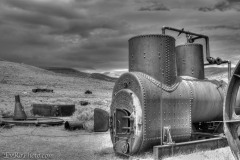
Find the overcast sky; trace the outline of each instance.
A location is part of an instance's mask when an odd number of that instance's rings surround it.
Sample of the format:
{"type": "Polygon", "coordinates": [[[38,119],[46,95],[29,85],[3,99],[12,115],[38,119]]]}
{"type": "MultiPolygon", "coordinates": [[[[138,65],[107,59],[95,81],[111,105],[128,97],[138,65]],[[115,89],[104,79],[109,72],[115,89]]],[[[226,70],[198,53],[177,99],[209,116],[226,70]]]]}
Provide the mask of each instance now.
{"type": "MultiPolygon", "coordinates": [[[[24,63],[37,66],[47,66],[70,67],[78,68],[82,70],[91,70],[104,71],[128,69],[128,39],[139,34],[161,34],[161,26],[170,26],[208,35],[210,38],[210,46],[212,57],[220,57],[232,60],[235,64],[240,58],[240,0],[137,0],[0,0],[0,58],[11,61],[24,63]]],[[[177,43],[185,43],[179,42],[181,38],[177,38],[177,43]]]]}

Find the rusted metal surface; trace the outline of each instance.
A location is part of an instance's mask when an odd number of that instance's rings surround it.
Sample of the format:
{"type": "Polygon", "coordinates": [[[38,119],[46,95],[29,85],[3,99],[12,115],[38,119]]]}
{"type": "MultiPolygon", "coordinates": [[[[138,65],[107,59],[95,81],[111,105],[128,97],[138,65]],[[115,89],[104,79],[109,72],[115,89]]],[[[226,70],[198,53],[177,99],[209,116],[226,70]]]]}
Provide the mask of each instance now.
{"type": "Polygon", "coordinates": [[[109,116],[108,112],[107,112],[104,110],[97,108],[95,108],[94,111],[94,131],[97,132],[106,132],[109,128],[109,116]]]}
{"type": "MultiPolygon", "coordinates": [[[[121,121],[120,116],[115,115],[118,109],[125,109],[129,115],[135,115],[137,111],[142,113],[143,122],[138,125],[141,137],[135,139],[125,137],[136,137],[134,127],[132,131],[121,135],[129,145],[129,153],[133,154],[134,153],[143,151],[154,145],[158,145],[161,143],[162,129],[165,126],[171,126],[171,132],[173,141],[179,142],[183,141],[187,141],[190,139],[192,130],[191,126],[193,122],[209,121],[215,119],[221,119],[222,117],[223,92],[223,88],[219,87],[217,90],[218,84],[217,82],[195,80],[193,81],[188,79],[186,80],[179,79],[178,85],[171,90],[163,89],[162,92],[162,99],[160,95],[161,89],[160,82],[150,76],[137,72],[133,72],[129,73],[126,73],[120,77],[115,86],[113,93],[113,98],[111,108],[111,117],[113,117],[113,124],[111,132],[113,143],[115,143],[119,140],[117,132],[118,128],[117,121],[120,121],[123,126],[131,128],[133,126],[128,126],[128,122],[121,121]],[[141,103],[139,105],[133,105],[133,97],[129,95],[135,95],[135,99],[141,103]],[[162,113],[161,115],[160,104],[162,104],[162,113]],[[137,110],[135,107],[139,106],[137,110]]],[[[135,119],[132,120],[136,123],[135,119]]],[[[139,114],[137,117],[141,117],[139,114]]]]}
{"type": "MultiPolygon", "coordinates": [[[[133,92],[132,89],[135,90],[141,90],[141,85],[138,80],[137,82],[135,75],[129,74],[125,74],[126,77],[118,81],[118,86],[115,86],[114,93],[114,100],[112,101],[111,108],[111,114],[112,122],[110,130],[112,141],[114,145],[117,144],[116,149],[120,147],[121,148],[119,145],[122,144],[129,144],[129,149],[128,149],[130,153],[134,153],[138,152],[141,146],[143,139],[143,124],[144,126],[142,119],[142,111],[140,99],[138,98],[137,94],[141,94],[141,91],[137,92],[133,92]],[[124,89],[124,83],[128,82],[126,83],[130,82],[128,86],[128,88],[124,89]],[[120,118],[119,116],[120,114],[124,115],[120,118]],[[130,79],[130,77],[135,77],[135,78],[130,79]],[[117,142],[120,141],[124,141],[124,143],[122,142],[117,142]],[[129,137],[130,138],[125,138],[125,137],[129,137]]],[[[114,150],[117,152],[120,150],[114,150]]]]}
{"type": "Polygon", "coordinates": [[[185,142],[177,143],[170,145],[166,145],[154,146],[153,149],[154,158],[155,160],[162,159],[165,155],[166,157],[173,156],[179,154],[189,154],[197,150],[198,151],[213,150],[219,148],[225,147],[228,145],[227,142],[226,138],[222,137],[216,137],[218,138],[213,138],[201,140],[185,142]]]}
{"type": "Polygon", "coordinates": [[[239,138],[238,129],[240,125],[240,116],[235,114],[237,113],[235,112],[236,104],[236,99],[240,98],[238,96],[238,95],[240,83],[240,61],[239,61],[233,73],[233,75],[229,83],[226,97],[225,102],[223,114],[224,122],[224,131],[226,135],[228,142],[229,145],[236,160],[240,159],[240,142],[239,138]]]}
{"type": "Polygon", "coordinates": [[[15,97],[15,104],[14,115],[13,119],[16,120],[23,120],[27,119],[27,117],[23,107],[20,101],[20,97],[21,96],[17,95],[15,97]]]}
{"type": "MultiPolygon", "coordinates": [[[[185,83],[180,83],[179,86],[174,88],[176,91],[171,92],[167,91],[164,91],[163,98],[160,95],[161,87],[157,84],[155,79],[147,77],[148,75],[141,73],[136,72],[132,73],[127,73],[120,77],[120,78],[116,83],[113,93],[113,99],[111,107],[111,116],[115,118],[113,118],[114,124],[120,119],[114,119],[117,117],[116,115],[117,109],[125,109],[129,114],[133,116],[133,123],[137,123],[136,127],[132,129],[132,132],[128,132],[131,136],[125,140],[129,143],[129,150],[130,154],[143,151],[154,145],[159,145],[161,141],[162,130],[161,129],[163,126],[160,125],[171,125],[173,133],[173,139],[177,141],[178,140],[186,140],[190,138],[191,134],[191,101],[191,95],[190,91],[185,90],[187,94],[180,94],[180,91],[185,87],[190,87],[185,83]],[[161,99],[163,100],[163,117],[161,117],[160,103],[161,99]],[[129,84],[127,88],[124,84],[125,83],[129,84]],[[185,118],[179,117],[184,115],[185,118]],[[182,104],[179,106],[175,105],[177,104],[182,104]],[[185,98],[182,97],[189,97],[185,98]],[[139,138],[132,138],[137,137],[139,138]]],[[[113,143],[115,143],[119,140],[115,137],[119,137],[116,132],[117,127],[113,125],[111,130],[111,132],[113,143]]]]}
{"type": "MultiPolygon", "coordinates": [[[[169,142],[173,143],[186,142],[192,140],[193,129],[192,127],[193,123],[206,123],[210,121],[222,121],[223,117],[223,104],[224,94],[226,86],[220,81],[204,79],[203,49],[201,45],[197,44],[188,44],[184,46],[179,46],[177,50],[178,58],[175,54],[175,41],[172,37],[164,35],[142,35],[134,37],[129,40],[129,72],[122,75],[116,82],[113,90],[111,107],[110,108],[110,132],[115,152],[126,155],[130,155],[144,151],[156,145],[162,145],[164,141],[163,129],[170,128],[167,133],[169,142]],[[179,64],[176,63],[176,59],[180,60],[179,64]],[[179,70],[178,77],[176,65],[179,70]]],[[[205,140],[204,143],[198,142],[192,142],[184,143],[185,145],[192,143],[196,145],[200,143],[211,147],[208,148],[215,148],[219,147],[215,142],[205,140]]],[[[192,149],[195,145],[189,145],[186,149],[192,149]]]]}
{"type": "Polygon", "coordinates": [[[71,105],[55,104],[32,104],[32,111],[34,115],[44,116],[48,117],[57,116],[71,116],[75,111],[75,105],[71,105]]]}
{"type": "Polygon", "coordinates": [[[203,52],[203,48],[201,44],[192,43],[188,43],[188,44],[176,46],[176,52],[177,70],[178,76],[190,76],[199,79],[204,79],[204,67],[203,52]]]}
{"type": "Polygon", "coordinates": [[[147,74],[169,86],[173,85],[175,83],[176,77],[176,65],[175,60],[176,62],[175,53],[175,40],[173,37],[165,35],[141,35],[143,36],[138,36],[134,37],[129,40],[129,71],[132,72],[141,72],[147,74]],[[162,81],[161,77],[163,77],[162,81]]]}
{"type": "MultiPolygon", "coordinates": [[[[224,96],[224,91],[226,87],[226,85],[222,85],[220,81],[214,81],[204,80],[206,81],[198,80],[194,80],[186,79],[187,82],[191,87],[192,85],[193,103],[191,107],[192,109],[191,118],[193,123],[198,122],[206,122],[216,120],[223,120],[222,115],[224,96]]],[[[183,91],[182,94],[184,93],[183,91]]]]}

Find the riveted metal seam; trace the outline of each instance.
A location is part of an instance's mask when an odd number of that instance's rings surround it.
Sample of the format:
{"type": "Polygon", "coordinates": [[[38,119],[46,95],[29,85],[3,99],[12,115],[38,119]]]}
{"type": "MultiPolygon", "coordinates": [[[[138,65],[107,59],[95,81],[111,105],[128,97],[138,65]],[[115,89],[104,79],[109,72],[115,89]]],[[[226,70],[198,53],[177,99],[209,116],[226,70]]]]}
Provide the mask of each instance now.
{"type": "MultiPolygon", "coordinates": [[[[165,91],[170,92],[176,90],[180,83],[178,80],[177,82],[172,85],[173,86],[168,86],[164,84],[162,84],[162,89],[165,91]]],[[[155,79],[151,77],[146,74],[139,72],[137,73],[140,74],[147,79],[152,83],[158,87],[161,88],[161,82],[160,82],[155,79]]]]}
{"type": "Polygon", "coordinates": [[[147,128],[146,123],[146,102],[145,98],[146,94],[145,90],[143,86],[143,84],[138,74],[140,73],[136,72],[135,71],[135,75],[140,84],[140,86],[142,90],[143,104],[143,114],[144,112],[143,116],[143,120],[144,118],[143,123],[143,139],[140,150],[142,150],[144,148],[146,139],[145,136],[146,138],[146,130],[147,130],[146,126],[147,128]]]}
{"type": "Polygon", "coordinates": [[[191,135],[192,126],[191,123],[192,125],[192,118],[191,116],[192,112],[191,114],[194,100],[194,92],[193,94],[194,90],[192,82],[188,81],[185,82],[188,84],[188,85],[190,89],[190,129],[191,127],[190,132],[191,135]]]}

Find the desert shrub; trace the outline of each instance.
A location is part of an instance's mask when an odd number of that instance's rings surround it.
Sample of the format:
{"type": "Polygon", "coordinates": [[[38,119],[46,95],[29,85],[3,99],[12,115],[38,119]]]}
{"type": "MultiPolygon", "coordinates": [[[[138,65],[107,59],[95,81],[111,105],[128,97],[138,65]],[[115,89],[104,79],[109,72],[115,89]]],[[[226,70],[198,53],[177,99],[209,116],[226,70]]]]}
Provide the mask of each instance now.
{"type": "Polygon", "coordinates": [[[85,106],[90,104],[90,102],[86,101],[80,101],[81,106],[85,106]]]}
{"type": "Polygon", "coordinates": [[[86,93],[84,94],[92,94],[92,91],[88,90],[84,92],[86,93]]]}
{"type": "Polygon", "coordinates": [[[106,104],[102,101],[97,101],[93,102],[93,105],[102,105],[106,104]]]}
{"type": "Polygon", "coordinates": [[[92,132],[94,129],[94,121],[92,120],[88,121],[87,120],[84,124],[84,127],[83,128],[89,132],[92,132]]]}
{"type": "Polygon", "coordinates": [[[0,81],[0,83],[5,84],[9,83],[6,81],[8,80],[3,79],[0,81]]]}
{"type": "Polygon", "coordinates": [[[73,119],[81,121],[86,121],[93,120],[94,112],[94,108],[90,107],[86,107],[82,108],[76,108],[78,109],[74,112],[73,117],[73,119]]]}
{"type": "Polygon", "coordinates": [[[0,115],[2,115],[4,117],[8,117],[13,116],[13,112],[9,109],[5,108],[0,108],[0,115]]]}

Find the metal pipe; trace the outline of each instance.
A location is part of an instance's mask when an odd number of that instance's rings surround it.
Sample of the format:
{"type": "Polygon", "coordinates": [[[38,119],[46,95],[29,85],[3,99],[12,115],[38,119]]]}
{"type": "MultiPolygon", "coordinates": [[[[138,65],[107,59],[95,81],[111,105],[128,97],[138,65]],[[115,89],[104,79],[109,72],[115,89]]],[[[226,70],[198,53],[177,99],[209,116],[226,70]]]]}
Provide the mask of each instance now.
{"type": "Polygon", "coordinates": [[[187,34],[197,36],[200,38],[208,38],[208,36],[204,35],[191,32],[187,31],[185,31],[182,29],[178,29],[170,27],[163,26],[162,29],[162,34],[165,34],[165,31],[166,29],[178,32],[187,34]]]}
{"type": "Polygon", "coordinates": [[[228,60],[227,63],[228,61],[228,81],[230,81],[231,77],[231,61],[228,60]]]}
{"type": "Polygon", "coordinates": [[[84,127],[84,123],[80,121],[66,121],[64,125],[65,129],[68,130],[83,129],[84,127]]]}
{"type": "Polygon", "coordinates": [[[195,33],[187,31],[184,31],[184,29],[178,29],[170,27],[163,26],[162,29],[162,34],[164,34],[167,32],[164,30],[170,30],[174,31],[179,32],[179,34],[183,33],[185,34],[197,36],[198,37],[193,37],[192,40],[194,40],[198,39],[203,38],[205,39],[206,47],[206,59],[208,60],[209,57],[210,59],[210,52],[209,41],[209,37],[205,35],[195,33]]]}

